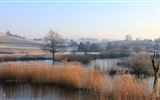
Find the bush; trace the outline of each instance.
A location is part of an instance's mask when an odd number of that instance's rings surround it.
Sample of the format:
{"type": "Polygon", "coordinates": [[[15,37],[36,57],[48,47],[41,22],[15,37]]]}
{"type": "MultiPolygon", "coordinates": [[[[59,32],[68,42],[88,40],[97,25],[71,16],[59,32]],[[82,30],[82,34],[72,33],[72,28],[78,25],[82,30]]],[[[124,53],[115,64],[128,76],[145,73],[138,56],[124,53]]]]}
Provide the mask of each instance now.
{"type": "Polygon", "coordinates": [[[124,66],[129,67],[131,69],[131,73],[135,74],[139,76],[140,74],[151,75],[152,74],[151,69],[152,64],[151,66],[151,60],[150,56],[144,53],[135,53],[133,54],[132,54],[130,58],[129,58],[125,61],[122,62],[124,66]]]}

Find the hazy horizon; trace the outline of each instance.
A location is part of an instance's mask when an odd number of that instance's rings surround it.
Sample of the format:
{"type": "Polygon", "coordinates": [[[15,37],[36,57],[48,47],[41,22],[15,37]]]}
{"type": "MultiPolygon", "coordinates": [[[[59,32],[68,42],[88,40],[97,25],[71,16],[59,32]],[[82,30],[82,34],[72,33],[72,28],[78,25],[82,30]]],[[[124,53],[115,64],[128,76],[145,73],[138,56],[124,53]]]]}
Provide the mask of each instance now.
{"type": "Polygon", "coordinates": [[[71,0],[70,2],[65,2],[65,0],[62,2],[55,1],[55,2],[46,1],[42,2],[38,1],[32,2],[31,1],[21,2],[20,1],[14,2],[9,1],[7,2],[0,0],[0,13],[1,11],[0,24],[1,22],[0,32],[5,32],[9,30],[11,33],[20,35],[29,38],[42,38],[50,29],[58,31],[61,36],[65,38],[76,39],[83,37],[95,38],[100,39],[114,39],[121,40],[125,39],[125,34],[129,34],[134,38],[132,39],[138,38],[145,39],[143,38],[150,39],[160,38],[160,1],[154,2],[150,1],[150,2],[143,0],[145,2],[130,2],[126,0],[123,2],[118,2],[122,0],[117,0],[117,2],[111,1],[111,2],[100,1],[95,2],[91,1],[86,2],[80,1],[82,2],[76,2],[71,0]]]}

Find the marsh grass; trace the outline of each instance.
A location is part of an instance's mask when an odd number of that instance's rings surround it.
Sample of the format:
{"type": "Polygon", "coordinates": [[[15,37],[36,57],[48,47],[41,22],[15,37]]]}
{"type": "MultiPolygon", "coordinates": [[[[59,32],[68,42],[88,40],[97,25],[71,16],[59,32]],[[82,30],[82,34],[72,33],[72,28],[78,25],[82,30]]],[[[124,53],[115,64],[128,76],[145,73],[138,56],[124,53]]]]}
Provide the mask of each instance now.
{"type": "Polygon", "coordinates": [[[147,91],[147,88],[144,87],[142,82],[141,80],[137,80],[132,76],[129,74],[125,74],[123,75],[116,75],[114,78],[113,85],[114,83],[113,90],[113,99],[118,100],[116,99],[121,100],[139,100],[146,99],[147,95],[149,95],[148,92],[144,92],[147,91]]]}
{"type": "Polygon", "coordinates": [[[6,82],[12,83],[13,82],[18,82],[16,83],[23,82],[28,82],[32,84],[45,84],[43,85],[51,84],[49,85],[54,84],[62,86],[64,86],[76,89],[81,89],[86,92],[95,95],[98,100],[106,100],[110,99],[117,100],[136,100],[147,99],[151,98],[149,93],[147,89],[147,85],[141,80],[129,74],[123,74],[119,73],[114,76],[115,77],[109,78],[108,74],[104,73],[103,71],[97,70],[93,68],[92,67],[87,69],[83,67],[80,63],[76,62],[64,62],[58,66],[49,65],[41,63],[30,63],[26,64],[22,63],[15,63],[11,62],[13,63],[4,63],[0,65],[0,81],[5,83],[6,82]]]}
{"type": "Polygon", "coordinates": [[[82,88],[83,74],[83,68],[81,64],[76,62],[72,62],[66,63],[68,62],[63,62],[60,67],[57,67],[56,69],[56,73],[58,74],[54,74],[53,72],[53,74],[55,78],[56,81],[57,79],[57,83],[62,85],[66,85],[71,87],[82,88]]]}

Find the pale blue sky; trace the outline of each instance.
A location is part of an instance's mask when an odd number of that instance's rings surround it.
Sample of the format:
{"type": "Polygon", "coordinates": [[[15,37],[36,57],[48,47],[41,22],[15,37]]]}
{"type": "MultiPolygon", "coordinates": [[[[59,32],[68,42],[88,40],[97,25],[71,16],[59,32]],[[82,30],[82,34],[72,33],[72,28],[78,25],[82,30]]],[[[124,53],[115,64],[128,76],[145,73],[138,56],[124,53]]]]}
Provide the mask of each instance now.
{"type": "MultiPolygon", "coordinates": [[[[81,37],[89,37],[101,39],[103,38],[110,39],[124,39],[126,34],[131,34],[134,39],[139,37],[144,38],[148,38],[152,39],[160,37],[160,2],[0,2],[0,14],[1,12],[0,21],[0,32],[5,32],[9,30],[14,34],[18,34],[30,38],[34,37],[41,38],[51,29],[58,31],[64,38],[68,38],[77,39],[81,37]]],[[[43,0],[38,0],[41,1],[43,0]]]]}

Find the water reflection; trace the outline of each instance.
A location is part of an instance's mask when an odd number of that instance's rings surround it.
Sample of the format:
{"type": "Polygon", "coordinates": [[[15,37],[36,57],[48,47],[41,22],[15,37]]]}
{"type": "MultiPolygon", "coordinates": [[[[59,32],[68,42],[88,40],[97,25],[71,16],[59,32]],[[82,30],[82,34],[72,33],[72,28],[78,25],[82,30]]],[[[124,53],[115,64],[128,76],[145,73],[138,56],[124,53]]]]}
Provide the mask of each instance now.
{"type": "Polygon", "coordinates": [[[97,94],[93,94],[85,91],[80,90],[70,89],[64,87],[49,85],[38,85],[24,84],[11,84],[7,83],[9,84],[0,84],[0,99],[14,99],[18,100],[25,99],[39,99],[60,100],[97,100],[99,99],[95,97],[99,97],[95,95],[97,94]]]}
{"type": "MultiPolygon", "coordinates": [[[[13,62],[26,63],[43,63],[51,65],[53,65],[53,61],[51,60],[30,60],[26,61],[7,61],[9,62],[13,62]]],[[[56,61],[55,60],[54,65],[60,65],[60,61],[56,61]]]]}
{"type": "MultiPolygon", "coordinates": [[[[112,67],[120,69],[121,67],[122,69],[122,66],[118,66],[117,63],[118,62],[123,59],[97,59],[95,60],[91,60],[90,63],[87,64],[83,64],[85,68],[86,67],[90,65],[95,65],[99,67],[101,68],[99,69],[105,69],[106,70],[112,68],[112,67]]],[[[30,63],[34,62],[39,63],[51,64],[52,66],[52,60],[32,60],[28,61],[14,61],[16,62],[25,63],[29,63],[30,61],[30,63]]],[[[58,65],[62,62],[59,61],[55,61],[54,65],[58,65]]],[[[13,62],[12,60],[11,62],[13,62]]]]}
{"type": "MultiPolygon", "coordinates": [[[[62,87],[55,85],[41,85],[25,83],[18,84],[14,83],[8,83],[2,84],[1,82],[0,87],[0,100],[3,99],[19,100],[30,99],[34,99],[53,100],[99,100],[99,95],[95,93],[89,92],[90,91],[79,90],[63,87],[62,87]]],[[[146,85],[148,92],[152,93],[153,82],[154,78],[153,77],[149,77],[149,78],[143,80],[146,85]]]]}

